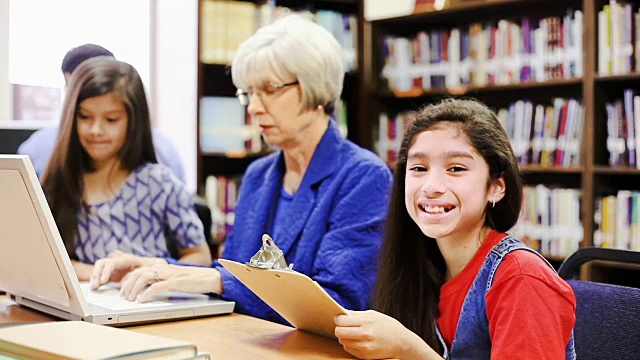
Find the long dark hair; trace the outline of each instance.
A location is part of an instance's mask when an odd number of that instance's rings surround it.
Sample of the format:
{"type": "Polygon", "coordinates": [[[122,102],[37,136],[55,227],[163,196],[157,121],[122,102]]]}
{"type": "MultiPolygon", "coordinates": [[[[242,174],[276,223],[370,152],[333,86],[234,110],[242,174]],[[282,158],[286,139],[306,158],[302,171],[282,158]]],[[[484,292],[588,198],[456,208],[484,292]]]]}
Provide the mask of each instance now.
{"type": "Polygon", "coordinates": [[[441,287],[444,281],[445,262],[435,240],[424,235],[408,213],[404,202],[407,155],[417,135],[444,121],[451,122],[464,132],[471,144],[488,163],[491,181],[503,176],[507,190],[502,200],[486,208],[485,226],[503,232],[509,230],[518,220],[522,203],[522,184],[521,175],[507,135],[493,112],[484,105],[474,100],[446,99],[409,115],[412,121],[404,136],[399,153],[399,160],[396,168],[380,261],[378,277],[373,300],[374,308],[395,318],[409,329],[417,334],[434,349],[442,354],[443,350],[435,330],[435,322],[438,316],[438,305],[441,287]]]}
{"type": "Polygon", "coordinates": [[[77,128],[77,115],[80,104],[87,99],[113,92],[119,96],[127,112],[128,122],[126,140],[119,154],[122,168],[131,172],[146,162],[157,163],[152,138],[150,116],[143,84],[135,68],[128,64],[109,57],[96,57],[83,62],[74,72],[70,80],[61,118],[59,134],[54,150],[43,176],[42,183],[50,207],[68,253],[75,259],[75,245],[78,234],[77,216],[83,203],[84,180],[83,174],[94,170],[89,156],[80,143],[77,128]]]}

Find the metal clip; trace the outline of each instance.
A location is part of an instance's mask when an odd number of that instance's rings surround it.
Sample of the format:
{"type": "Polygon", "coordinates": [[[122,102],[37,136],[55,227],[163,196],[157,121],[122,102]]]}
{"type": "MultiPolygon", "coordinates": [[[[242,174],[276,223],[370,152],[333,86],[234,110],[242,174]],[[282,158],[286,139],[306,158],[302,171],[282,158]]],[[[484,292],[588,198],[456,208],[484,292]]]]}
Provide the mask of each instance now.
{"type": "Polygon", "coordinates": [[[287,265],[287,264],[282,251],[276,245],[272,238],[267,234],[263,234],[262,239],[263,244],[261,248],[250,260],[246,265],[257,268],[265,269],[284,270],[292,270],[294,264],[287,265]]]}

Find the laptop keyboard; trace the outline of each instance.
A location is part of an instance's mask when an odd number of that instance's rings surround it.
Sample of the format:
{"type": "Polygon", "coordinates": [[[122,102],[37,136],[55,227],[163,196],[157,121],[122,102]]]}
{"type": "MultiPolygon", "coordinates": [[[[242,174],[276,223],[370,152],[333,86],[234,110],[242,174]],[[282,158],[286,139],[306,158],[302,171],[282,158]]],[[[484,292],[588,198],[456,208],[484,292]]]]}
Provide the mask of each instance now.
{"type": "Polygon", "coordinates": [[[134,301],[130,301],[120,296],[120,288],[118,283],[109,283],[102,286],[96,291],[92,291],[89,282],[82,282],[80,285],[86,301],[89,304],[112,310],[122,310],[141,309],[159,307],[170,305],[170,302],[160,301],[153,301],[142,303],[134,301]]]}

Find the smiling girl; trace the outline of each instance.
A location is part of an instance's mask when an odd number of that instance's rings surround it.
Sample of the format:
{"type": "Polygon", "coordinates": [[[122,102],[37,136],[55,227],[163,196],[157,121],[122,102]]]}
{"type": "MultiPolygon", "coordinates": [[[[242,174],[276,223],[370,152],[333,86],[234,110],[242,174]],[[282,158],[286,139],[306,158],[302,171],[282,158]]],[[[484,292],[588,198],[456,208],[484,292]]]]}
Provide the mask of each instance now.
{"type": "Polygon", "coordinates": [[[81,280],[89,280],[94,262],[101,258],[129,254],[148,256],[148,264],[165,263],[170,254],[167,244],[167,236],[176,242],[181,262],[209,265],[211,258],[202,228],[191,198],[181,181],[177,180],[168,168],[157,163],[152,140],[149,112],[143,85],[137,72],[132,66],[109,57],[98,57],[83,62],[74,72],[69,84],[60,126],[60,132],[54,152],[43,177],[43,187],[58,227],[77,274],[81,280]]]}
{"type": "Polygon", "coordinates": [[[414,118],[403,139],[396,171],[374,300],[375,311],[356,312],[336,317],[336,335],[347,351],[361,358],[440,359],[575,359],[572,334],[575,323],[575,297],[569,285],[561,279],[543,257],[505,233],[517,222],[522,202],[522,183],[517,163],[506,134],[495,116],[487,107],[476,101],[447,99],[413,114],[414,118]]]}

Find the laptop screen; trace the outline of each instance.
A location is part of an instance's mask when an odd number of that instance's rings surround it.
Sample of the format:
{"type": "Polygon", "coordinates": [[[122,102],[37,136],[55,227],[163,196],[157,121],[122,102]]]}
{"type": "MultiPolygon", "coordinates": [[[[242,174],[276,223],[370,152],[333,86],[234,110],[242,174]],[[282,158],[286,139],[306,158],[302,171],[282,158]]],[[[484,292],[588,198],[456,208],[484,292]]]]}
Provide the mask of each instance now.
{"type": "Polygon", "coordinates": [[[77,298],[82,296],[77,282],[70,279],[76,276],[49,208],[40,184],[28,156],[12,155],[0,155],[0,249],[0,288],[10,294],[22,297],[77,314],[88,314],[88,308],[84,300],[77,298]]]}

